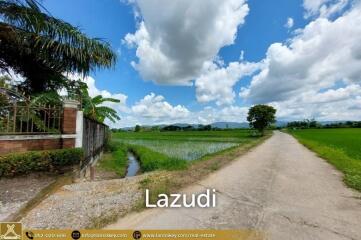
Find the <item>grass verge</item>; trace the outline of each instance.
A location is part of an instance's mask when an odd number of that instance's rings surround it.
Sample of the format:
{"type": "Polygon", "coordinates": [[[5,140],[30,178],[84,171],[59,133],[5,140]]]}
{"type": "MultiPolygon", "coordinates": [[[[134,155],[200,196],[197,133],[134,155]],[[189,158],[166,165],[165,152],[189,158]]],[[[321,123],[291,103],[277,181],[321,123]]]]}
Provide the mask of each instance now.
{"type": "Polygon", "coordinates": [[[115,172],[119,177],[124,177],[126,174],[128,164],[127,157],[128,147],[125,145],[118,142],[112,142],[109,147],[107,152],[103,155],[102,159],[99,162],[99,167],[104,170],[107,171],[115,172]]]}
{"type": "Polygon", "coordinates": [[[346,185],[361,192],[361,161],[357,159],[352,158],[346,154],[344,150],[335,147],[331,147],[319,142],[303,138],[298,135],[295,132],[287,131],[292,135],[302,144],[311,150],[317,153],[317,155],[324,159],[334,166],[337,169],[344,173],[344,177],[343,179],[346,185]]]}

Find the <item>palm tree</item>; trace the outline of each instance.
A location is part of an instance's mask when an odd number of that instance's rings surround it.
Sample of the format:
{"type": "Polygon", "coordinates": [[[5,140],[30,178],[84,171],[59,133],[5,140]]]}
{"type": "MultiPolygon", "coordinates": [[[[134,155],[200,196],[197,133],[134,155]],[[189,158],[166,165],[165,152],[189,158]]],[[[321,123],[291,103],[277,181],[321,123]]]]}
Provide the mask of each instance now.
{"type": "Polygon", "coordinates": [[[82,107],[84,115],[92,119],[102,123],[104,122],[105,118],[107,118],[113,122],[117,121],[115,120],[120,120],[120,118],[115,110],[109,107],[105,106],[104,107],[104,103],[109,102],[119,103],[121,101],[120,100],[112,98],[104,98],[100,95],[91,98],[86,87],[82,87],[81,92],[81,97],[82,107]]]}
{"type": "Polygon", "coordinates": [[[69,81],[63,73],[79,73],[85,76],[91,71],[97,68],[104,67],[111,67],[116,62],[116,56],[108,44],[100,39],[95,38],[93,39],[89,38],[77,28],[59,19],[52,17],[41,5],[37,0],[0,0],[0,70],[7,71],[12,70],[24,77],[25,81],[19,86],[23,92],[29,95],[32,93],[38,93],[50,90],[57,90],[67,86],[69,81]]]}

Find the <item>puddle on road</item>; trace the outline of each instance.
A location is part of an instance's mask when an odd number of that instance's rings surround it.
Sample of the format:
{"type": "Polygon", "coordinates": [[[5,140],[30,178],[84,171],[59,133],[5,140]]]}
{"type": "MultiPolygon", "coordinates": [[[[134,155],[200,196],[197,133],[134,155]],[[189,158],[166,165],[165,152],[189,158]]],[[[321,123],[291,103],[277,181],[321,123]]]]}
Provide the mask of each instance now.
{"type": "Polygon", "coordinates": [[[126,177],[129,177],[134,176],[139,172],[140,168],[139,162],[138,161],[134,154],[130,152],[129,151],[127,156],[128,160],[128,167],[126,177]]]}

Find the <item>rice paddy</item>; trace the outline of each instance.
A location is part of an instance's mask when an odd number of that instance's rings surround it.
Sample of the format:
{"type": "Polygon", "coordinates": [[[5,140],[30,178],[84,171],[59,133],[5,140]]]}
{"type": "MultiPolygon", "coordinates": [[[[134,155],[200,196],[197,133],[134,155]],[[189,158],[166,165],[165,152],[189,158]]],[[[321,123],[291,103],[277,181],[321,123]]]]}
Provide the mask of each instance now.
{"type": "Polygon", "coordinates": [[[252,140],[252,137],[249,136],[249,131],[245,130],[234,130],[232,131],[202,131],[180,132],[144,132],[140,133],[128,132],[116,133],[113,137],[114,140],[127,144],[145,147],[151,150],[165,155],[169,157],[184,160],[191,161],[199,159],[207,155],[212,154],[234,147],[252,140]]]}
{"type": "Polygon", "coordinates": [[[229,142],[217,142],[185,141],[160,140],[135,139],[129,140],[119,140],[122,142],[127,144],[144,146],[152,150],[166,155],[170,157],[176,158],[189,161],[196,160],[206,155],[215,153],[229,148],[234,147],[239,145],[239,143],[229,142]]]}

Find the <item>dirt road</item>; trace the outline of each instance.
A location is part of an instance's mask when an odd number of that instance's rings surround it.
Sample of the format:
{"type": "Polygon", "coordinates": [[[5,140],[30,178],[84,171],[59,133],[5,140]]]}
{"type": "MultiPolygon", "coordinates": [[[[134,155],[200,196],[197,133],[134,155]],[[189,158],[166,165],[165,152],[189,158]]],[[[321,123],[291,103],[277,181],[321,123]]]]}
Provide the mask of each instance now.
{"type": "Polygon", "coordinates": [[[130,215],[107,227],[111,229],[201,229],[207,228],[218,229],[241,229],[250,228],[265,231],[267,238],[280,240],[301,239],[323,239],[327,240],[340,239],[361,239],[361,195],[357,192],[347,188],[342,181],[342,175],[329,164],[301,145],[292,136],[276,131],[269,140],[233,162],[233,163],[211,175],[199,183],[184,190],[187,193],[196,193],[214,188],[218,190],[217,199],[217,207],[205,209],[196,208],[162,209],[153,209],[130,215]]]}

